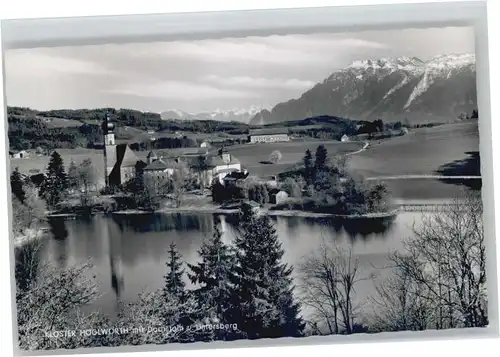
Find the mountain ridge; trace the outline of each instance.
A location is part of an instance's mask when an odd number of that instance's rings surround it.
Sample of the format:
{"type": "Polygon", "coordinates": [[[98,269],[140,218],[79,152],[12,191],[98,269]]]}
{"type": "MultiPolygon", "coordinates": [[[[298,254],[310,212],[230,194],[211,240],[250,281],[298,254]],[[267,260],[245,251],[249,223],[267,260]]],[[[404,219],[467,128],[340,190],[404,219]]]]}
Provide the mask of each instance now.
{"type": "Polygon", "coordinates": [[[256,114],[264,109],[261,107],[254,107],[245,108],[241,109],[239,108],[228,110],[223,110],[217,109],[213,111],[209,111],[196,113],[191,113],[176,109],[169,109],[160,113],[161,118],[164,120],[174,119],[179,120],[204,120],[225,121],[229,122],[234,121],[244,123],[248,123],[256,114]]]}
{"type": "Polygon", "coordinates": [[[341,116],[359,120],[373,120],[381,117],[388,121],[412,118],[433,121],[453,120],[462,112],[470,112],[477,107],[475,58],[475,54],[447,54],[436,56],[426,61],[413,57],[406,56],[391,58],[366,59],[354,61],[347,67],[336,71],[297,98],[279,103],[270,110],[262,110],[248,122],[253,125],[260,125],[302,119],[308,117],[323,115],[341,116]]]}

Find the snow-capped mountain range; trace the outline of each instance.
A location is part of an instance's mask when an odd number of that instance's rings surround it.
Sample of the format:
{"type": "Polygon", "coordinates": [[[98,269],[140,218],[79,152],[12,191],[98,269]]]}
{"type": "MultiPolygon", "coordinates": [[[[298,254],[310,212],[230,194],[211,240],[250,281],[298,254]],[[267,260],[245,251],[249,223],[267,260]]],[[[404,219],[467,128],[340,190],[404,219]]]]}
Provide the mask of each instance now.
{"type": "Polygon", "coordinates": [[[234,121],[247,123],[258,113],[265,109],[262,107],[252,107],[244,109],[220,110],[216,110],[211,112],[191,113],[175,109],[170,109],[163,112],[161,114],[162,119],[167,120],[167,119],[188,120],[203,120],[226,121],[234,121]]]}
{"type": "Polygon", "coordinates": [[[462,112],[470,112],[477,108],[475,54],[449,54],[436,56],[426,62],[414,57],[382,58],[355,61],[346,68],[335,72],[323,81],[304,93],[300,98],[277,104],[273,109],[260,111],[249,123],[258,125],[295,120],[321,115],[330,115],[356,119],[370,120],[380,118],[387,120],[426,117],[438,121],[453,120],[462,112]]]}

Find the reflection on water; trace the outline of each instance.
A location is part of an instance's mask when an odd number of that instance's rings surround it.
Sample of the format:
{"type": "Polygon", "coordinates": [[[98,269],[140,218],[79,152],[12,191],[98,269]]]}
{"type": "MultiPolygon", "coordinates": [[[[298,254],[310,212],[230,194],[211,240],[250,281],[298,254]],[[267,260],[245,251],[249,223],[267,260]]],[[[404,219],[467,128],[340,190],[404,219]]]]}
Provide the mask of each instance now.
{"type": "MultiPolygon", "coordinates": [[[[139,215],[115,215],[111,217],[97,216],[87,220],[64,221],[59,219],[51,220],[50,225],[52,236],[40,254],[40,259],[51,262],[61,267],[84,262],[90,258],[94,266],[92,274],[95,274],[103,295],[91,308],[97,308],[113,315],[118,299],[127,302],[135,301],[143,290],[151,291],[161,287],[166,269],[167,252],[171,241],[175,243],[186,262],[193,263],[198,260],[198,251],[204,238],[212,236],[214,219],[220,223],[224,241],[229,244],[236,235],[236,217],[207,214],[143,214],[139,215]]],[[[322,218],[281,217],[273,218],[277,233],[285,251],[284,259],[296,268],[305,257],[315,251],[323,241],[334,241],[342,245],[351,246],[359,261],[361,270],[370,271],[375,264],[384,265],[388,252],[401,248],[401,239],[410,234],[410,227],[415,220],[419,218],[419,213],[403,213],[394,219],[343,220],[322,218]]],[[[362,300],[373,291],[373,282],[369,281],[356,291],[362,300]]],[[[186,285],[191,285],[186,277],[186,285]]]]}

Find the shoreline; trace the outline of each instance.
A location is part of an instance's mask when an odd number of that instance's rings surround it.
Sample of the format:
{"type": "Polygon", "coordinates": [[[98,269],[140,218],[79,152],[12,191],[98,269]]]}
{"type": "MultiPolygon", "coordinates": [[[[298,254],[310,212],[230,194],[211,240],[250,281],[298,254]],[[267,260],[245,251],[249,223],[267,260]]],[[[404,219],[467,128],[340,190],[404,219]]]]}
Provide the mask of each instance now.
{"type": "MultiPolygon", "coordinates": [[[[409,199],[395,198],[393,201],[393,208],[387,211],[367,213],[365,214],[341,214],[295,210],[274,210],[270,208],[260,207],[259,214],[274,217],[290,217],[323,218],[356,219],[387,218],[396,216],[401,212],[418,210],[433,207],[440,207],[454,204],[454,199],[409,199]]],[[[95,212],[91,215],[104,215],[108,214],[122,216],[132,215],[188,213],[222,214],[229,215],[233,215],[240,212],[240,208],[222,208],[210,205],[198,206],[189,206],[176,208],[172,207],[167,207],[152,211],[137,209],[122,210],[111,212],[95,212]]],[[[61,218],[71,220],[78,219],[79,215],[76,213],[60,213],[55,212],[47,214],[47,218],[61,218]]]]}
{"type": "MultiPolygon", "coordinates": [[[[387,218],[395,216],[402,210],[398,207],[386,212],[377,212],[360,215],[355,214],[353,215],[346,215],[327,213],[323,213],[295,210],[271,210],[267,208],[260,208],[259,215],[264,215],[278,217],[294,217],[317,218],[330,218],[353,219],[387,218]]],[[[171,208],[161,209],[154,211],[132,210],[127,210],[112,212],[112,214],[125,216],[127,215],[169,213],[201,213],[224,214],[237,214],[240,209],[222,209],[214,207],[215,208],[181,208],[177,209],[171,208]]]]}

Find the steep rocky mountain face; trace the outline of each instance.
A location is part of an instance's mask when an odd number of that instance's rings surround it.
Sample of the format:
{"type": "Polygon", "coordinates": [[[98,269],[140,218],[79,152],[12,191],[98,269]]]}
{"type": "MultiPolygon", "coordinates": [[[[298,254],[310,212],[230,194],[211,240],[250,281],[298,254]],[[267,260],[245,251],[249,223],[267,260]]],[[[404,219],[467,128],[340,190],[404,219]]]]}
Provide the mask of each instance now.
{"type": "Polygon", "coordinates": [[[386,121],[402,120],[435,122],[454,121],[463,112],[470,113],[477,108],[475,56],[468,54],[442,55],[425,62],[413,57],[386,58],[353,62],[350,66],[333,74],[303,94],[300,98],[277,104],[272,110],[262,110],[249,123],[257,125],[299,120],[320,115],[331,115],[353,119],[372,120],[380,118],[386,121]]]}

